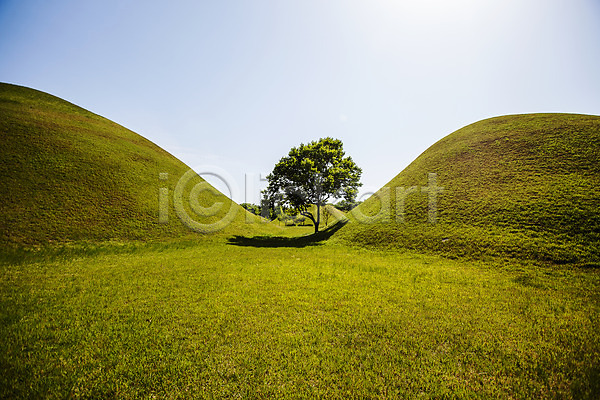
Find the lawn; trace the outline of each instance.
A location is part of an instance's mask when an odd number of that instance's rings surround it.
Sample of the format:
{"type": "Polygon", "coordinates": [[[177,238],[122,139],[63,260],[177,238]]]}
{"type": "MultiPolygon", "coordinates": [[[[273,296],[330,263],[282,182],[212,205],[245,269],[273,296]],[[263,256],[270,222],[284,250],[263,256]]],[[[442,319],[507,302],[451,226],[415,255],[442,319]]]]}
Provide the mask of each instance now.
{"type": "Polygon", "coordinates": [[[129,246],[106,245],[5,260],[0,266],[0,398],[472,398],[597,398],[600,394],[600,277],[598,269],[573,269],[498,261],[463,261],[399,251],[372,251],[305,239],[217,237],[212,240],[129,246]]]}

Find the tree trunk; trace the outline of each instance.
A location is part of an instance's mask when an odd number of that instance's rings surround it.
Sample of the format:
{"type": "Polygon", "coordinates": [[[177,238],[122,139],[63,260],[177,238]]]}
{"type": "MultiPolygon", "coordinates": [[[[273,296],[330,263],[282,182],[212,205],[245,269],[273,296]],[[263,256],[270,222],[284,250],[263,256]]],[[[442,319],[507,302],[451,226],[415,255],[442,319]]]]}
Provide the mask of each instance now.
{"type": "Polygon", "coordinates": [[[310,219],[315,227],[315,233],[319,232],[318,231],[318,221],[316,220],[315,219],[311,212],[307,211],[305,212],[301,212],[300,214],[310,219]]]}
{"type": "Polygon", "coordinates": [[[313,223],[315,230],[314,234],[318,233],[318,230],[320,222],[320,205],[318,204],[316,205],[317,209],[317,215],[315,219],[315,217],[310,211],[306,211],[299,213],[302,215],[310,219],[313,223]]]}
{"type": "Polygon", "coordinates": [[[318,233],[319,226],[320,222],[320,202],[317,202],[317,206],[316,204],[317,210],[317,214],[315,224],[314,223],[315,229],[315,234],[318,233]]]}

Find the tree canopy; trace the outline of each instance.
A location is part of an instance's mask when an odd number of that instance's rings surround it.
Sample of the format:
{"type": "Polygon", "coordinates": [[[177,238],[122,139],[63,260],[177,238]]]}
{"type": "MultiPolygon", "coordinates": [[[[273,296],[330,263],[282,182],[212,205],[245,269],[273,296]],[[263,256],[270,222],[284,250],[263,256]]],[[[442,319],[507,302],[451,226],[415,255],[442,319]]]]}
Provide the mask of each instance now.
{"type": "Polygon", "coordinates": [[[345,156],[343,144],[340,140],[327,137],[291,149],[288,156],[281,158],[267,178],[269,185],[265,192],[266,197],[271,207],[280,206],[296,209],[300,214],[310,219],[315,227],[315,233],[318,232],[320,221],[320,208],[331,199],[343,199],[348,202],[354,201],[361,185],[359,181],[362,171],[349,156],[345,156]]]}

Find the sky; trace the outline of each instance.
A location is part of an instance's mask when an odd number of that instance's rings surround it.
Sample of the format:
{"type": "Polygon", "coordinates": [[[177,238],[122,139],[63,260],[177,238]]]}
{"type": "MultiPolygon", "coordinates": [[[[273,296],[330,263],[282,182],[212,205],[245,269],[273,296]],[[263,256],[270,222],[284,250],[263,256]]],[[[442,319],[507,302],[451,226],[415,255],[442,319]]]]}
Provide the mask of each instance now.
{"type": "Polygon", "coordinates": [[[0,81],[17,84],[48,92],[114,121],[151,140],[199,172],[212,172],[207,180],[238,202],[259,203],[259,191],[267,186],[264,178],[292,147],[328,136],[343,140],[345,152],[363,169],[361,198],[383,186],[432,144],[459,128],[479,120],[500,115],[542,112],[600,114],[600,0],[367,0],[279,0],[160,1],[136,0],[0,0],[0,81]],[[231,191],[215,175],[226,181],[231,191]]]}

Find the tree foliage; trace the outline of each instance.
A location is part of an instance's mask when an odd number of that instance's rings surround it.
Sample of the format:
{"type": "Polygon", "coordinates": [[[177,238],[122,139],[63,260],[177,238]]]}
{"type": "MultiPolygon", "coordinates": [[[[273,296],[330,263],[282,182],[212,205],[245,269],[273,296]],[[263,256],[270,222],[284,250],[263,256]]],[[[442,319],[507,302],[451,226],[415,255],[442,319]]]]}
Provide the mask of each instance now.
{"type": "Polygon", "coordinates": [[[261,215],[261,210],[260,206],[254,204],[248,203],[242,203],[239,205],[251,213],[255,215],[261,215]]]}
{"type": "Polygon", "coordinates": [[[349,212],[363,202],[357,201],[351,201],[341,200],[335,204],[335,207],[340,210],[345,212],[349,212]]]}
{"type": "Polygon", "coordinates": [[[288,156],[281,158],[267,178],[269,185],[265,192],[266,197],[271,207],[275,207],[279,205],[295,209],[302,215],[310,219],[313,223],[317,233],[320,223],[320,209],[329,199],[343,199],[348,202],[353,202],[358,192],[359,182],[362,171],[349,156],[345,156],[343,149],[343,144],[340,140],[327,137],[291,149],[288,156]]]}

